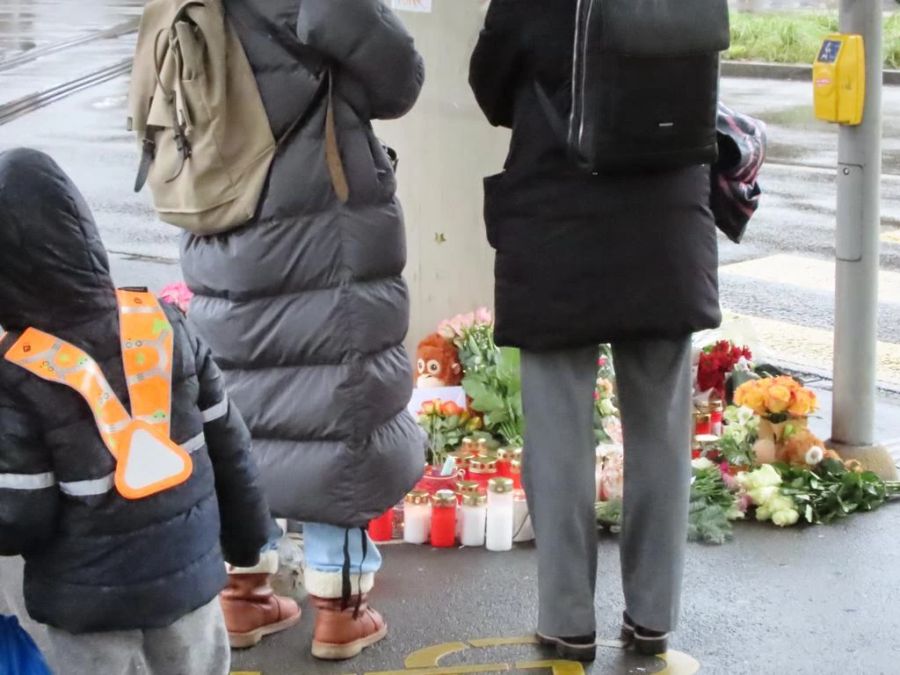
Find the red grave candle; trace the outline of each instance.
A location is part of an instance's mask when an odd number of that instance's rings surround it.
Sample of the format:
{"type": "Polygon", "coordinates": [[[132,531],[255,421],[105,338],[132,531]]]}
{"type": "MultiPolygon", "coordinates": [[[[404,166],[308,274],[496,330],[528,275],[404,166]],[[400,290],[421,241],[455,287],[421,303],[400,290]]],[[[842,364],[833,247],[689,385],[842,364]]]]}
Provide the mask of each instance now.
{"type": "Polygon", "coordinates": [[[512,478],[515,490],[519,490],[523,489],[522,478],[522,459],[515,459],[511,461],[510,469],[511,477],[512,478]]]}
{"type": "Polygon", "coordinates": [[[479,456],[470,459],[468,467],[467,476],[468,481],[478,482],[485,491],[491,479],[498,477],[497,459],[491,457],[479,456]]]}
{"type": "Polygon", "coordinates": [[[387,542],[393,540],[394,514],[394,509],[390,508],[386,513],[379,517],[374,519],[369,523],[368,532],[373,541],[378,542],[387,542]]]}
{"type": "Polygon", "coordinates": [[[456,542],[457,498],[455,493],[450,490],[441,490],[436,493],[433,499],[432,508],[431,541],[432,546],[440,548],[449,548],[454,546],[456,542]]]}

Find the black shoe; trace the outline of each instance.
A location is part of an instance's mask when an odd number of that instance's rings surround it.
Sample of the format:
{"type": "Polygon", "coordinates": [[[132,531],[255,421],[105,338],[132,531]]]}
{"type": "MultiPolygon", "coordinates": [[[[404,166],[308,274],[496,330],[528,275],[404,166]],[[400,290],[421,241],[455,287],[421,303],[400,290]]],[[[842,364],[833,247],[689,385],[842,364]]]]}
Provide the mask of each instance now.
{"type": "Polygon", "coordinates": [[[582,662],[593,662],[596,658],[596,633],[584,636],[568,637],[556,637],[546,636],[538,632],[536,635],[539,643],[545,646],[554,647],[558,655],[563,659],[574,660],[582,662]]]}
{"type": "Polygon", "coordinates": [[[624,612],[621,633],[621,639],[629,646],[633,646],[638,653],[645,656],[655,656],[665,654],[668,650],[668,643],[669,633],[649,630],[635,624],[628,615],[624,612]]]}

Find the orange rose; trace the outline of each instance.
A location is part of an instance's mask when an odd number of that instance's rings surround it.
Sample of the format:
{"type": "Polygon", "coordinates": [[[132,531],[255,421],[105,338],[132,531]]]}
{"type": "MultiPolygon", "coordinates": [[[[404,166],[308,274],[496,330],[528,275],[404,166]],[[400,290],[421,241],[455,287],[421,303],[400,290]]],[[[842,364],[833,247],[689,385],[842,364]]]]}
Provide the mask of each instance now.
{"type": "Polygon", "coordinates": [[[444,403],[441,409],[442,414],[447,417],[457,416],[462,415],[463,409],[453,401],[449,401],[444,403]]]}
{"type": "Polygon", "coordinates": [[[757,414],[765,414],[765,396],[763,386],[761,381],[751,381],[745,383],[738,388],[735,393],[735,403],[740,406],[745,406],[751,409],[757,414]]]}
{"type": "Polygon", "coordinates": [[[437,412],[440,402],[439,400],[435,401],[427,401],[422,404],[422,408],[419,414],[426,415],[431,415],[437,412]]]}
{"type": "Polygon", "coordinates": [[[769,412],[776,414],[785,412],[791,404],[792,398],[792,392],[788,387],[782,384],[773,384],[766,393],[765,398],[765,403],[769,412]]]}
{"type": "Polygon", "coordinates": [[[816,408],[816,398],[814,393],[807,389],[803,388],[798,388],[793,395],[793,400],[787,411],[795,417],[805,417],[811,414],[816,408]]]}

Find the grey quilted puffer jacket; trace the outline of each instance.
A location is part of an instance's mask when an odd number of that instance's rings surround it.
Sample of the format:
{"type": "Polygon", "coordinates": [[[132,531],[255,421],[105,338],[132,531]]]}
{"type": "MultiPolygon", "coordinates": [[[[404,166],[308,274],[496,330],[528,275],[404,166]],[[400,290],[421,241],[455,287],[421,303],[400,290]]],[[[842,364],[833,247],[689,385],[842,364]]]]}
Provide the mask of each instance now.
{"type": "Polygon", "coordinates": [[[362,525],[400,500],[421,476],[424,460],[424,436],[405,409],[411,393],[410,363],[402,344],[408,329],[409,299],[402,273],[406,260],[404,223],[391,162],[372,130],[370,120],[399,118],[415,104],[424,79],[424,65],[408,33],[381,0],[230,0],[225,5],[254,70],[276,139],[313,105],[310,120],[281,145],[255,220],[237,231],[213,237],[185,236],[181,260],[188,285],[197,294],[191,306],[191,320],[210,346],[225,375],[229,391],[248,423],[270,506],[276,516],[348,527],[362,525]],[[350,188],[350,201],[343,205],[335,195],[326,162],[324,138],[326,106],[316,95],[324,68],[332,69],[339,144],[350,188]]]}

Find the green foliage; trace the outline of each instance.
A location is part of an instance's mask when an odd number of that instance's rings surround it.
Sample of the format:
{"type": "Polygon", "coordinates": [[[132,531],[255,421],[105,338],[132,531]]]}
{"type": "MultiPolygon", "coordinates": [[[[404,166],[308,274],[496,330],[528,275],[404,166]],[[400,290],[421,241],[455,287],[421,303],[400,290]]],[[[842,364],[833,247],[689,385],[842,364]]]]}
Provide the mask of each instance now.
{"type": "Polygon", "coordinates": [[[695,469],[691,492],[688,535],[689,540],[712,544],[722,544],[732,537],[733,531],[730,520],[742,517],[738,510],[736,497],[726,486],[718,466],[706,469],[695,469]]]}
{"type": "MultiPolygon", "coordinates": [[[[761,13],[731,12],[731,25],[732,41],[730,50],[725,54],[725,58],[733,60],[748,60],[778,63],[813,64],[823,39],[827,34],[838,31],[837,12],[803,12],[769,12],[761,13]]],[[[900,68],[900,14],[895,13],[883,20],[885,68],[900,68]]]]}
{"type": "Polygon", "coordinates": [[[599,524],[610,529],[611,531],[616,532],[620,530],[622,518],[622,500],[612,500],[605,502],[598,502],[596,505],[597,520],[599,524]]]}
{"type": "Polygon", "coordinates": [[[517,349],[504,348],[497,350],[496,361],[479,370],[467,374],[462,383],[467,394],[472,400],[471,407],[484,415],[484,426],[486,430],[501,438],[508,445],[522,445],[524,425],[521,396],[520,353],[517,349]]]}
{"type": "Polygon", "coordinates": [[[688,531],[688,541],[720,545],[731,539],[733,535],[733,528],[727,516],[727,510],[720,505],[692,500],[690,505],[688,531]]]}
{"type": "Polygon", "coordinates": [[[897,495],[897,486],[885,482],[872,472],[855,472],[847,470],[842,462],[835,460],[827,460],[814,470],[779,465],[775,465],[783,481],[780,492],[795,499],[802,518],[809,523],[826,524],[854,513],[872,511],[884,504],[889,498],[897,495]]]}

